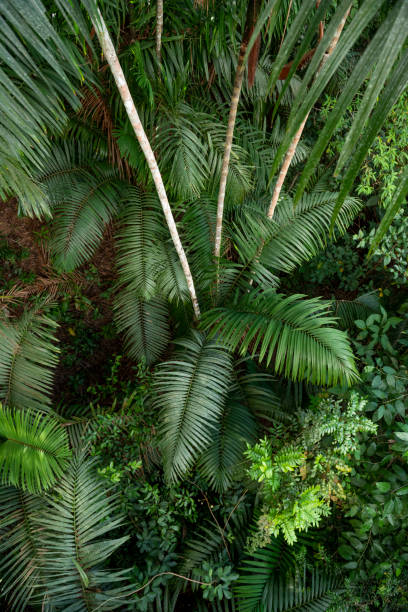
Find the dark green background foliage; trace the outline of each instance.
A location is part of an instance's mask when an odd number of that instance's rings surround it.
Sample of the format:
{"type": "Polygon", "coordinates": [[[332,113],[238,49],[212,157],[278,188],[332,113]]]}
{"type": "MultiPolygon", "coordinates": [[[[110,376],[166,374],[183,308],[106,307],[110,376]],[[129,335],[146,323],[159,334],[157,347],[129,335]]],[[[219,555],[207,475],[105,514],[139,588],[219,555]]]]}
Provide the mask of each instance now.
{"type": "Polygon", "coordinates": [[[408,611],[408,216],[405,208],[408,191],[408,3],[404,0],[163,0],[163,31],[159,26],[160,0],[3,0],[0,4],[0,399],[0,608],[8,611],[275,612],[398,612],[408,611]],[[195,287],[201,314],[192,305],[191,288],[139,139],[131,124],[103,50],[97,8],[101,11],[158,167],[195,287]],[[215,245],[222,179],[227,171],[219,257],[215,245]],[[228,164],[227,125],[236,112],[228,164]],[[274,210],[269,209],[280,178],[284,181],[274,210]]]}

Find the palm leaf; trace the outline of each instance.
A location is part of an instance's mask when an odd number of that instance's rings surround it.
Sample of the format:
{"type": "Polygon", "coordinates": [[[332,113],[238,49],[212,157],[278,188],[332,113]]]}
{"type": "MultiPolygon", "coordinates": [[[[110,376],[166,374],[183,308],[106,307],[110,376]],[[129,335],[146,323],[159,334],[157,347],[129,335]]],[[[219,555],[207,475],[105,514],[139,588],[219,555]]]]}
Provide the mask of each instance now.
{"type": "Polygon", "coordinates": [[[149,300],[142,300],[137,293],[130,288],[123,288],[115,299],[115,319],[119,331],[125,334],[126,349],[131,357],[138,361],[144,359],[149,365],[157,361],[165,349],[170,339],[167,303],[160,298],[153,298],[149,300]]]}
{"type": "Polygon", "coordinates": [[[38,526],[34,519],[46,509],[46,502],[44,498],[20,490],[13,487],[0,487],[0,528],[1,532],[0,545],[0,571],[2,582],[1,594],[15,611],[24,611],[32,602],[33,595],[41,592],[46,595],[46,588],[42,571],[42,553],[38,538],[38,526]]]}
{"type": "Polygon", "coordinates": [[[162,264],[163,254],[160,243],[167,237],[162,221],[162,215],[157,197],[153,194],[144,194],[135,187],[129,187],[124,195],[125,206],[121,219],[122,227],[118,236],[118,264],[120,281],[127,285],[135,295],[145,300],[152,298],[157,292],[157,267],[162,264]]]}
{"type": "Polygon", "coordinates": [[[245,559],[235,591],[238,599],[238,607],[240,612],[283,612],[287,611],[320,612],[328,610],[333,602],[333,597],[338,590],[339,580],[335,575],[315,568],[310,571],[306,571],[306,564],[298,568],[296,560],[296,547],[288,547],[283,538],[279,537],[274,539],[265,548],[255,551],[252,556],[245,559]]]}
{"type": "Polygon", "coordinates": [[[243,453],[247,444],[254,440],[256,433],[256,426],[254,418],[248,407],[237,398],[232,396],[227,401],[212,436],[212,442],[202,454],[198,463],[198,468],[200,472],[214,490],[221,493],[227,490],[233,480],[233,476],[238,464],[243,461],[243,453]]]}
{"type": "Polygon", "coordinates": [[[10,484],[32,493],[36,493],[51,486],[64,473],[70,453],[66,431],[62,428],[57,420],[48,416],[44,416],[40,413],[33,414],[29,411],[18,411],[0,407],[0,465],[3,483],[10,484]]]}
{"type": "Polygon", "coordinates": [[[110,583],[123,582],[124,572],[115,572],[99,569],[107,558],[127,540],[128,536],[112,539],[106,538],[123,522],[120,516],[113,517],[118,509],[118,499],[113,495],[108,496],[102,481],[96,476],[94,459],[86,459],[83,452],[74,455],[69,470],[64,474],[55,490],[55,494],[48,499],[50,510],[34,519],[39,527],[38,540],[43,551],[43,569],[51,602],[56,608],[78,612],[93,610],[111,610],[119,608],[124,605],[129,588],[125,586],[106,588],[110,583]]]}
{"type": "Polygon", "coordinates": [[[266,365],[271,364],[276,372],[296,380],[304,379],[315,384],[327,385],[352,383],[358,377],[346,333],[332,327],[336,320],[327,314],[329,306],[317,298],[305,300],[299,294],[286,297],[270,291],[240,298],[239,306],[216,308],[205,313],[202,318],[202,327],[210,332],[210,338],[219,335],[223,343],[233,351],[239,350],[240,354],[245,355],[248,351],[253,355],[257,354],[260,362],[266,358],[266,365]]]}
{"type": "Polygon", "coordinates": [[[192,467],[199,454],[207,448],[211,443],[226,401],[232,373],[232,361],[230,355],[222,348],[206,340],[204,335],[194,331],[190,337],[176,342],[180,348],[172,360],[159,365],[156,381],[157,398],[155,406],[161,410],[161,422],[160,431],[165,472],[168,479],[177,481],[192,467]]]}
{"type": "Polygon", "coordinates": [[[53,372],[57,364],[59,350],[55,345],[55,330],[57,325],[52,319],[40,314],[38,308],[30,311],[26,311],[20,320],[13,324],[7,321],[0,321],[0,396],[6,404],[19,408],[31,408],[35,410],[47,410],[51,403],[51,394],[53,382],[53,372]]]}

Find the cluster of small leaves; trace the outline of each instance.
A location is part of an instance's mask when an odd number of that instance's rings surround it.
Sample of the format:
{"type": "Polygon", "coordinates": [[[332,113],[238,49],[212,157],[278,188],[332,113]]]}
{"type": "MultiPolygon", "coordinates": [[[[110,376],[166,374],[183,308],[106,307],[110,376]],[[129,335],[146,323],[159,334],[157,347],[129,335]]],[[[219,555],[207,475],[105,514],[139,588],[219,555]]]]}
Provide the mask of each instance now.
{"type": "Polygon", "coordinates": [[[251,549],[267,544],[272,535],[276,537],[281,532],[289,545],[297,540],[296,533],[318,525],[323,517],[330,513],[330,503],[346,498],[345,486],[352,470],[348,459],[359,451],[361,433],[374,433],[377,427],[362,414],[366,405],[366,401],[354,393],[346,403],[331,397],[320,398],[306,411],[299,411],[300,434],[293,443],[284,443],[277,451],[270,439],[265,438],[252,447],[248,445],[246,455],[251,463],[247,471],[252,480],[262,483],[262,495],[264,506],[258,522],[258,530],[251,539],[250,544],[251,549]]]}
{"type": "Polygon", "coordinates": [[[408,109],[408,93],[403,93],[392,109],[381,131],[378,135],[369,151],[360,176],[360,183],[357,189],[358,195],[371,195],[379,191],[381,205],[386,207],[392,198],[396,188],[400,174],[408,159],[408,125],[406,120],[408,109]]]}
{"type": "Polygon", "coordinates": [[[352,579],[347,597],[362,610],[377,609],[394,609],[385,606],[406,601],[408,554],[408,469],[406,455],[408,434],[405,419],[405,406],[408,395],[408,373],[405,355],[396,331],[401,322],[400,318],[388,316],[385,310],[381,308],[381,314],[371,315],[366,321],[358,320],[356,324],[360,331],[355,342],[357,352],[363,365],[360,390],[367,398],[366,411],[371,414],[378,427],[377,434],[364,441],[355,457],[353,474],[350,483],[353,491],[348,498],[346,510],[346,522],[339,526],[341,532],[338,553],[343,558],[345,569],[349,571],[352,579]]]}
{"type": "Polygon", "coordinates": [[[335,284],[341,289],[348,291],[354,291],[361,286],[361,280],[367,276],[368,266],[356,248],[351,235],[346,233],[337,243],[330,243],[327,248],[302,267],[301,274],[310,284],[327,285],[331,287],[335,284]]]}
{"type": "MultiPolygon", "coordinates": [[[[392,224],[377,247],[372,254],[372,260],[375,265],[381,264],[391,277],[393,283],[398,287],[407,284],[408,274],[408,248],[406,238],[408,231],[408,216],[401,211],[396,216],[392,224]]],[[[368,231],[360,229],[358,233],[352,237],[356,240],[358,248],[370,249],[376,233],[376,227],[368,231]]]]}

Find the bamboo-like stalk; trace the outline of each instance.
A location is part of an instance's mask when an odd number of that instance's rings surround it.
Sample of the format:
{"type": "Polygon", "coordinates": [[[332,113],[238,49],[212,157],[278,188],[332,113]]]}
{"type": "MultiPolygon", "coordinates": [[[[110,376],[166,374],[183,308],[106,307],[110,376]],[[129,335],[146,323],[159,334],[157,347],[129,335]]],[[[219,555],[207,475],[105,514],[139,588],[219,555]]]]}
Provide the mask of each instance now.
{"type": "Polygon", "coordinates": [[[156,159],[139,117],[121,66],[102,15],[98,9],[98,17],[92,21],[104,55],[110,67],[130,121],[137,139],[144,154],[150,170],[171,236],[183,269],[196,318],[200,318],[200,311],[194,285],[193,279],[186,255],[181,242],[173,215],[169,204],[167,195],[156,159]]]}
{"type": "Polygon", "coordinates": [[[161,63],[161,45],[162,41],[163,21],[163,0],[157,0],[157,5],[156,28],[156,53],[159,67],[161,63]]]}
{"type": "MultiPolygon", "coordinates": [[[[291,163],[295,154],[297,146],[302,135],[309,113],[308,113],[304,119],[298,130],[293,138],[284,158],[273,193],[267,215],[269,219],[273,218],[274,213],[286,177],[291,163]]],[[[319,69],[320,70],[332,53],[336,47],[350,11],[351,6],[346,12],[336,31],[334,36],[328,48],[321,61],[319,69]]]]}
{"type": "Polygon", "coordinates": [[[220,256],[221,242],[225,196],[233,138],[237,112],[245,69],[244,60],[247,48],[247,41],[245,38],[241,44],[236,71],[232,96],[231,99],[229,116],[225,142],[224,148],[224,152],[221,170],[221,174],[217,205],[217,212],[215,238],[214,250],[214,254],[217,260],[220,256]]]}

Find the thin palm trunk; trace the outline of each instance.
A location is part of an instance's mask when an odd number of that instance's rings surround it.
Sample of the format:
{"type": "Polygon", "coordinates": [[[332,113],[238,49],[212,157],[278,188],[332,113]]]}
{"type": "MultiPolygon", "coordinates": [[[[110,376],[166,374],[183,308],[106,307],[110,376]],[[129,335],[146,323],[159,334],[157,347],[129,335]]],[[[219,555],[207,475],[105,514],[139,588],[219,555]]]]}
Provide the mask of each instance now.
{"type": "Polygon", "coordinates": [[[244,61],[249,41],[256,17],[256,2],[253,0],[249,0],[245,28],[239,54],[235,76],[233,90],[231,99],[228,123],[224,148],[224,152],[221,170],[221,174],[217,205],[217,212],[215,236],[214,251],[214,255],[218,260],[220,256],[223,218],[225,196],[234,131],[238,107],[242,86],[245,69],[245,65],[244,61]]]}
{"type": "Polygon", "coordinates": [[[157,6],[156,29],[156,52],[159,68],[161,64],[161,46],[162,42],[163,20],[163,0],[157,0],[157,6]]]}
{"type": "Polygon", "coordinates": [[[170,233],[172,239],[181,263],[186,280],[196,318],[200,318],[200,311],[192,276],[185,252],[182,245],[168,199],[161,175],[155,156],[140,120],[121,66],[104,21],[99,9],[97,19],[92,21],[103,52],[112,72],[127,113],[135,134],[144,154],[150,170],[170,233]]]}
{"type": "Polygon", "coordinates": [[[226,189],[233,138],[237,112],[240,96],[245,68],[244,59],[247,47],[247,44],[244,40],[241,45],[236,72],[231,100],[229,116],[225,142],[224,153],[221,170],[221,174],[217,205],[217,213],[215,239],[214,254],[216,258],[220,257],[224,205],[226,189]]]}
{"type": "MultiPolygon", "coordinates": [[[[273,193],[267,215],[269,219],[273,218],[274,213],[286,177],[290,166],[296,151],[297,146],[302,135],[309,113],[308,113],[301,124],[298,130],[293,138],[285,156],[273,193]]],[[[348,16],[351,8],[351,6],[346,12],[336,31],[334,36],[320,64],[319,71],[335,49],[348,16]]]]}

